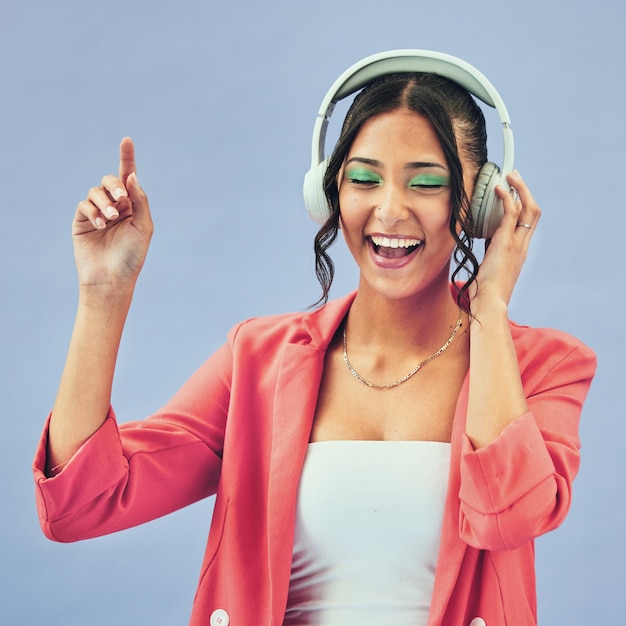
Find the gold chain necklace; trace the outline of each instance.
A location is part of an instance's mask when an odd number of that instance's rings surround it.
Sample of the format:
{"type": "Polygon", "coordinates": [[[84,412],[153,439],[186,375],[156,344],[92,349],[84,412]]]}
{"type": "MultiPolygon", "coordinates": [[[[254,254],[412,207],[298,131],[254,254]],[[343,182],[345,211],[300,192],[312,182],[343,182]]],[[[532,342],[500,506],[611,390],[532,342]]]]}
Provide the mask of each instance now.
{"type": "Polygon", "coordinates": [[[461,314],[451,334],[445,343],[434,353],[416,365],[408,374],[392,383],[385,385],[379,385],[371,382],[360,376],[352,366],[349,360],[347,352],[346,327],[344,323],[343,334],[343,359],[351,374],[361,383],[371,388],[385,390],[394,388],[408,380],[424,366],[442,354],[450,345],[453,341],[459,329],[462,325],[462,314],[461,314]]]}

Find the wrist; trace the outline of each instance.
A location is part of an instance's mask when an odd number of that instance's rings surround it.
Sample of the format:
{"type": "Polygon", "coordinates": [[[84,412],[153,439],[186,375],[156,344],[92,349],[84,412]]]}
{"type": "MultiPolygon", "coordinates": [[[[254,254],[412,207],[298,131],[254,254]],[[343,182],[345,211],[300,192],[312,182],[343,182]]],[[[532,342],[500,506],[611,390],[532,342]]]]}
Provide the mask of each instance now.
{"type": "Polygon", "coordinates": [[[131,290],[107,289],[100,286],[80,287],[76,322],[79,327],[83,327],[102,336],[120,337],[130,309],[133,294],[131,290]]]}
{"type": "Polygon", "coordinates": [[[122,285],[110,283],[96,284],[80,285],[79,290],[79,305],[104,309],[115,309],[121,307],[128,307],[132,300],[134,289],[134,284],[122,285]]]}
{"type": "Polygon", "coordinates": [[[479,323],[493,322],[498,320],[502,320],[508,322],[508,303],[500,298],[494,297],[483,297],[475,297],[471,302],[471,309],[472,317],[476,319],[479,323]]]}

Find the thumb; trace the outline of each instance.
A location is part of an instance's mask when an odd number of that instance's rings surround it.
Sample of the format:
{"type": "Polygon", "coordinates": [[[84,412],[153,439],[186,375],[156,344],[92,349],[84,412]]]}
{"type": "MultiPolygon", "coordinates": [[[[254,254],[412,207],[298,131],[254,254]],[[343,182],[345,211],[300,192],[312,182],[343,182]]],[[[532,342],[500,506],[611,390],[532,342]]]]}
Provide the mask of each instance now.
{"type": "Polygon", "coordinates": [[[133,221],[139,222],[151,227],[152,223],[151,218],[148,199],[146,194],[139,184],[136,173],[132,172],[127,178],[126,187],[129,198],[132,204],[133,217],[133,221]]]}

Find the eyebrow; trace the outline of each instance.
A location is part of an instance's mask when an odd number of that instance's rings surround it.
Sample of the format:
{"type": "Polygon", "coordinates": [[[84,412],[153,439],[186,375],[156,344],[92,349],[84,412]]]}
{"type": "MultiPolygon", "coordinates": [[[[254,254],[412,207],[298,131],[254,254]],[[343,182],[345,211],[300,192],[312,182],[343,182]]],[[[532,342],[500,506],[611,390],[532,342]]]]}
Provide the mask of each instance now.
{"type": "MultiPolygon", "coordinates": [[[[405,165],[404,169],[407,170],[427,168],[438,168],[447,171],[447,168],[439,163],[422,161],[418,161],[416,162],[410,162],[405,165]]],[[[383,163],[375,159],[371,159],[362,157],[352,157],[346,162],[346,166],[352,162],[356,162],[375,167],[382,167],[383,163]]]]}

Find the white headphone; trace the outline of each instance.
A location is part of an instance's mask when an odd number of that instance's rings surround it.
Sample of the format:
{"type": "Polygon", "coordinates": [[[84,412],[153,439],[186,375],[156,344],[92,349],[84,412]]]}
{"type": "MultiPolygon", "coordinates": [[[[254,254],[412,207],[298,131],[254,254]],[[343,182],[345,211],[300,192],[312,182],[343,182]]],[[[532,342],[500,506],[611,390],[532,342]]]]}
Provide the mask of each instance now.
{"type": "Polygon", "coordinates": [[[474,236],[490,239],[500,222],[503,214],[502,203],[495,193],[495,188],[499,183],[507,189],[506,176],[513,168],[514,144],[509,115],[501,97],[485,76],[467,62],[449,55],[431,51],[406,49],[389,51],[370,56],[358,62],[345,71],[334,83],[322,101],[314,127],[312,142],[311,167],[305,176],[303,189],[305,204],[310,217],[322,225],[330,216],[330,209],[323,188],[324,177],[329,159],[324,156],[324,145],[328,123],[337,102],[345,98],[379,77],[394,73],[420,72],[437,74],[453,81],[488,105],[496,109],[503,127],[504,147],[502,171],[496,164],[488,162],[483,165],[476,179],[471,205],[475,228],[474,236]]]}

